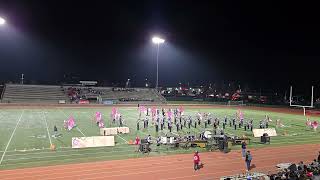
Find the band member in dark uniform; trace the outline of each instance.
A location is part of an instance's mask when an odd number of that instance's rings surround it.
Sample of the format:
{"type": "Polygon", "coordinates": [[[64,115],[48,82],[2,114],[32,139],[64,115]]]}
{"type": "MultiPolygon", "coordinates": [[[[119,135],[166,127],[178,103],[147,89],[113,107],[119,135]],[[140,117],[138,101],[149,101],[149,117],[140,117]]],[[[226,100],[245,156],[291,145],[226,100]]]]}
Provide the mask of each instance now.
{"type": "Polygon", "coordinates": [[[160,146],[161,144],[161,137],[159,136],[156,141],[157,142],[157,146],[160,146]]]}
{"type": "Polygon", "coordinates": [[[213,125],[216,130],[217,126],[216,120],[213,124],[213,125]]]}
{"type": "Polygon", "coordinates": [[[266,125],[266,128],[268,128],[268,120],[266,120],[266,124],[265,122],[266,125]]]}
{"type": "Polygon", "coordinates": [[[158,126],[159,122],[156,122],[155,126],[156,130],[157,133],[159,129],[159,124],[158,126]]]}
{"type": "Polygon", "coordinates": [[[123,125],[122,115],[121,117],[120,115],[119,122],[119,127],[122,127],[123,125]]]}
{"type": "Polygon", "coordinates": [[[146,126],[148,129],[148,118],[146,118],[146,126]]]}
{"type": "Polygon", "coordinates": [[[163,117],[160,121],[160,129],[163,130],[164,126],[164,119],[163,117]]]}
{"type": "Polygon", "coordinates": [[[58,133],[58,130],[55,124],[54,126],[54,130],[53,130],[55,135],[56,134],[58,133]]]}
{"type": "Polygon", "coordinates": [[[137,123],[137,131],[139,131],[139,121],[141,120],[138,120],[137,123]]]}

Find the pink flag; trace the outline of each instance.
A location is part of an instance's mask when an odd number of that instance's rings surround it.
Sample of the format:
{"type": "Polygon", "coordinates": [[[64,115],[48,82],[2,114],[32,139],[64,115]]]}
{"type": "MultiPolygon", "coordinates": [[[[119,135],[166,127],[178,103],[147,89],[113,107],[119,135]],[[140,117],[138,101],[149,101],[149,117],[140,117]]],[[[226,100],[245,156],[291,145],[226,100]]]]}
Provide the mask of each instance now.
{"type": "Polygon", "coordinates": [[[243,120],[244,118],[244,116],[241,110],[239,108],[238,110],[238,115],[240,120],[243,120]]]}
{"type": "Polygon", "coordinates": [[[178,110],[180,111],[178,112],[183,112],[184,110],[184,109],[181,105],[178,110]]]}
{"type": "Polygon", "coordinates": [[[317,129],[318,125],[318,122],[316,121],[315,120],[312,124],[313,129],[317,129]]]}
{"type": "Polygon", "coordinates": [[[168,110],[167,114],[169,119],[170,118],[172,117],[172,113],[171,110],[168,110]]]}
{"type": "Polygon", "coordinates": [[[245,118],[243,116],[243,114],[244,113],[240,112],[240,119],[241,119],[245,118]]]}
{"type": "Polygon", "coordinates": [[[151,108],[152,116],[153,118],[156,114],[156,109],[157,108],[153,107],[151,108]]]}
{"type": "Polygon", "coordinates": [[[69,131],[73,128],[75,127],[75,121],[73,117],[71,116],[68,120],[67,124],[68,122],[68,129],[69,131]]]}
{"type": "Polygon", "coordinates": [[[99,123],[99,128],[104,128],[104,123],[105,122],[101,121],[99,123]]]}
{"type": "Polygon", "coordinates": [[[117,110],[114,106],[112,109],[112,115],[115,116],[113,115],[117,114],[117,110]]]}
{"type": "Polygon", "coordinates": [[[102,116],[101,112],[96,112],[95,116],[96,118],[96,122],[100,122],[102,120],[102,116]]]}
{"type": "Polygon", "coordinates": [[[145,112],[146,110],[147,109],[143,106],[140,106],[139,109],[140,112],[145,112]]]}
{"type": "Polygon", "coordinates": [[[155,114],[156,112],[156,108],[154,107],[153,106],[151,110],[152,112],[153,113],[155,114]]]}

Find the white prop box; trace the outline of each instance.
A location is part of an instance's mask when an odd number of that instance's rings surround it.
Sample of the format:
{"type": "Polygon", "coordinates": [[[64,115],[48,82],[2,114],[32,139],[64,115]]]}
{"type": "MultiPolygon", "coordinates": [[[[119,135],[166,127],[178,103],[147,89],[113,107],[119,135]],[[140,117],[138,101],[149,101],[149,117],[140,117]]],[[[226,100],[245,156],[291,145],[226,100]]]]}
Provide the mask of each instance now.
{"type": "Polygon", "coordinates": [[[129,128],[127,127],[116,127],[114,128],[100,128],[100,135],[104,136],[113,135],[117,135],[119,133],[125,134],[129,133],[129,128]]]}
{"type": "Polygon", "coordinates": [[[253,129],[254,138],[255,137],[259,137],[263,136],[264,133],[267,133],[269,137],[270,136],[277,136],[277,134],[275,128],[268,128],[266,129],[253,129]]]}
{"type": "Polygon", "coordinates": [[[167,142],[167,137],[161,137],[161,142],[162,144],[166,144],[167,142]]]}
{"type": "Polygon", "coordinates": [[[174,137],[170,137],[170,144],[173,144],[174,142],[174,137]]]}
{"type": "Polygon", "coordinates": [[[94,136],[90,137],[72,137],[72,148],[81,148],[96,147],[113,146],[115,146],[114,136],[94,136]]]}

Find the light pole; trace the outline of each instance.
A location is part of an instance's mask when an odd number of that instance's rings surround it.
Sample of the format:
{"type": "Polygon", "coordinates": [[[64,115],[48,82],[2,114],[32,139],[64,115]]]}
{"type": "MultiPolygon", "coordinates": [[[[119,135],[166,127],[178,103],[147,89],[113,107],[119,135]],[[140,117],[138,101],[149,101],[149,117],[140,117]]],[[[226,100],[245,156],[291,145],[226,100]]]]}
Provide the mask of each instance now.
{"type": "Polygon", "coordinates": [[[164,43],[165,41],[165,40],[158,37],[153,37],[152,40],[153,43],[156,44],[157,44],[157,58],[156,56],[157,64],[157,71],[156,84],[156,88],[158,91],[158,64],[159,52],[160,44],[164,43]]]}

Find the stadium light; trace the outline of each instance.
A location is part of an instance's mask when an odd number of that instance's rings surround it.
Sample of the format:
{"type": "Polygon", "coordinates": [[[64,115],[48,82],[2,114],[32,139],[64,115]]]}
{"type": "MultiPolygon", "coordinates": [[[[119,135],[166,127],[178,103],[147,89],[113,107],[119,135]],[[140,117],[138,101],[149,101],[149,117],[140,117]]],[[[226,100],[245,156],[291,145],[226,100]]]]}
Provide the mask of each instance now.
{"type": "Polygon", "coordinates": [[[5,24],[6,22],[6,20],[4,18],[0,17],[0,26],[5,24]]]}
{"type": "Polygon", "coordinates": [[[164,39],[157,37],[153,37],[152,40],[153,43],[158,44],[164,43],[166,41],[164,39]]]}
{"type": "Polygon", "coordinates": [[[159,37],[156,36],[152,38],[152,42],[155,44],[157,44],[157,71],[156,86],[157,91],[158,89],[158,64],[159,52],[160,44],[161,44],[165,42],[165,40],[159,37]]]}

